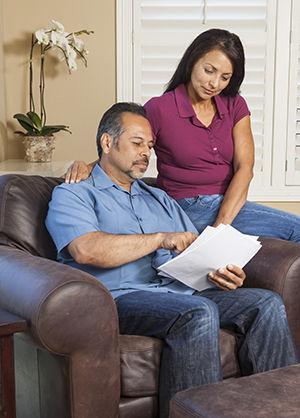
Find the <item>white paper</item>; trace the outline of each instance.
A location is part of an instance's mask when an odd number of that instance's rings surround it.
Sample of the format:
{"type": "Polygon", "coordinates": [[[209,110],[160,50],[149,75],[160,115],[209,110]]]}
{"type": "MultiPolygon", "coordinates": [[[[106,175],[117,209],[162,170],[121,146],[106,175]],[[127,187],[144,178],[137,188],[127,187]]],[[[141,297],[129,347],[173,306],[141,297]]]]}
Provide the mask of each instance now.
{"type": "Polygon", "coordinates": [[[159,275],[161,275],[174,278],[182,282],[190,287],[200,291],[215,285],[208,280],[207,276],[209,272],[215,272],[221,267],[225,267],[229,264],[234,264],[242,268],[259,250],[261,247],[258,237],[250,236],[241,233],[230,225],[226,225],[221,224],[217,228],[207,227],[191,245],[183,252],[178,256],[158,267],[159,275]]]}

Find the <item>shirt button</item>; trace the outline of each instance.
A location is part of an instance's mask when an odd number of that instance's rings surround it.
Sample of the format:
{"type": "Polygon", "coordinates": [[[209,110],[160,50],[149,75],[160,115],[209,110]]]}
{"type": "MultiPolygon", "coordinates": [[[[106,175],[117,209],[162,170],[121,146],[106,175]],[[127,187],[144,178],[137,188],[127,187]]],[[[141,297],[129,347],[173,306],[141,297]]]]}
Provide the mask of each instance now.
{"type": "Polygon", "coordinates": [[[214,151],[217,151],[217,148],[213,148],[214,151]]]}
{"type": "Polygon", "coordinates": [[[143,219],[141,218],[138,219],[141,221],[143,221],[143,219]]]}

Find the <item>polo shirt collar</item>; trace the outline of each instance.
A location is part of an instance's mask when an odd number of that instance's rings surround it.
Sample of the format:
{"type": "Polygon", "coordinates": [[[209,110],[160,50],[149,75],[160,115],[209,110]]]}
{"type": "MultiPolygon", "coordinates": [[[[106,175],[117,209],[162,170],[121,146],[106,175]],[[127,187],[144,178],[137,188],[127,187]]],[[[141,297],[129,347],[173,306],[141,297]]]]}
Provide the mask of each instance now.
{"type": "MultiPolygon", "coordinates": [[[[120,186],[111,179],[110,178],[103,170],[99,165],[100,164],[96,164],[96,165],[92,171],[91,175],[89,178],[93,185],[95,187],[99,190],[102,190],[107,189],[111,187],[114,187],[124,192],[128,193],[124,188],[120,186]]],[[[138,181],[134,181],[131,186],[131,195],[136,194],[141,192],[141,188],[138,181]]]]}
{"type": "Polygon", "coordinates": [[[185,118],[195,116],[195,112],[193,108],[189,98],[184,84],[180,84],[174,91],[175,97],[176,102],[179,115],[181,117],[185,118]]]}
{"type": "MultiPolygon", "coordinates": [[[[195,116],[195,112],[193,108],[189,98],[184,84],[180,84],[174,91],[175,97],[176,102],[179,116],[183,118],[186,118],[195,116]]],[[[218,114],[222,120],[224,114],[228,113],[228,110],[222,99],[222,95],[214,96],[218,114]]]]}

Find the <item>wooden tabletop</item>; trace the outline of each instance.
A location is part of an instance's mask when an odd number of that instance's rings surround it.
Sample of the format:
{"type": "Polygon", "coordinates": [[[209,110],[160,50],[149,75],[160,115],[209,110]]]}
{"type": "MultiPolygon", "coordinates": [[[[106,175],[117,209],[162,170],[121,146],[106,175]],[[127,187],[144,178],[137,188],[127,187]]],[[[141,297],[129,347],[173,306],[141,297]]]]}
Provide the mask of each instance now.
{"type": "Polygon", "coordinates": [[[20,317],[10,313],[4,310],[0,309],[0,336],[8,335],[23,331],[27,329],[27,324],[26,320],[20,317]]]}

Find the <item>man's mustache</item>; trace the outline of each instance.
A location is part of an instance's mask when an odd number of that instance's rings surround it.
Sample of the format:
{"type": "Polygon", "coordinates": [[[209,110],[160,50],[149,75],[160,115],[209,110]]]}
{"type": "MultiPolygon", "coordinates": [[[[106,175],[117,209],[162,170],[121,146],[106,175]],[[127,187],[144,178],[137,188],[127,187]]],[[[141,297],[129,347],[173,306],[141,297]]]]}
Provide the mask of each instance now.
{"type": "Polygon", "coordinates": [[[148,167],[149,163],[149,159],[146,157],[144,158],[143,158],[139,160],[134,161],[133,164],[133,165],[141,163],[146,163],[148,167]]]}

